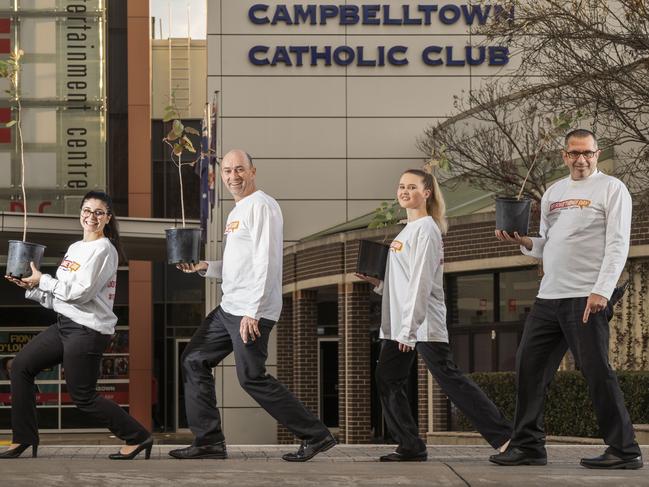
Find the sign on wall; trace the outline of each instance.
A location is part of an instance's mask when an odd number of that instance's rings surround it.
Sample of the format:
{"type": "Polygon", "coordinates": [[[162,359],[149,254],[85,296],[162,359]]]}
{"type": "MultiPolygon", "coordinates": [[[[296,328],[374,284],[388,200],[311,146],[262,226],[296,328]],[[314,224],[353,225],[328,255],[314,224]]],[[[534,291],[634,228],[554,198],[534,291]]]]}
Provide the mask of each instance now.
{"type": "MultiPolygon", "coordinates": [[[[22,128],[25,152],[28,211],[46,213],[75,213],[78,209],[78,199],[89,189],[106,187],[106,143],[105,2],[101,0],[52,0],[39,2],[18,2],[18,10],[0,9],[0,57],[6,57],[17,48],[24,52],[18,82],[22,105],[22,128]]],[[[17,127],[5,128],[3,122],[16,118],[16,102],[7,98],[3,91],[8,87],[3,79],[0,101],[0,211],[22,211],[23,205],[20,184],[20,162],[18,148],[17,127]]]]}
{"type": "MultiPolygon", "coordinates": [[[[390,26],[394,28],[405,28],[409,26],[425,26],[430,34],[436,34],[436,27],[460,24],[468,26],[483,25],[490,20],[500,21],[513,17],[513,12],[500,5],[448,4],[391,5],[385,4],[340,5],[336,4],[281,4],[273,5],[258,3],[248,9],[248,20],[255,26],[293,26],[298,34],[300,26],[324,26],[336,24],[350,28],[355,26],[372,27],[390,26]]],[[[298,45],[255,45],[248,52],[249,62],[256,66],[313,67],[318,66],[399,67],[418,62],[432,68],[442,66],[458,67],[487,65],[492,66],[505,66],[509,61],[509,52],[507,46],[493,45],[473,45],[461,47],[434,43],[416,51],[404,43],[390,45],[386,44],[369,47],[358,44],[313,46],[306,40],[298,45]]]]}

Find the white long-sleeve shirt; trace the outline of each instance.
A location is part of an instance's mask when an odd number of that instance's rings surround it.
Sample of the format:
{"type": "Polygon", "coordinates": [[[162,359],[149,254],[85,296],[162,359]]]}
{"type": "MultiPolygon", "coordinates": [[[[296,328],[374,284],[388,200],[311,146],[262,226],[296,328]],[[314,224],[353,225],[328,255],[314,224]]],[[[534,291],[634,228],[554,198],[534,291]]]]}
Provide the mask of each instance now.
{"type": "Polygon", "coordinates": [[[75,322],[104,334],[113,335],[117,317],[112,311],[115,296],[118,261],[117,251],[108,238],[101,238],[90,242],[79,241],[72,244],[68,249],[54,277],[47,274],[42,275],[38,287],[26,291],[26,298],[36,301],[45,307],[51,309],[75,322]]]}
{"type": "Polygon", "coordinates": [[[238,316],[246,316],[256,319],[264,318],[276,322],[280,316],[282,305],[283,224],[281,209],[275,199],[258,190],[239,201],[228,216],[225,231],[225,249],[222,261],[208,262],[208,268],[204,276],[210,278],[221,278],[223,295],[220,305],[225,312],[238,316]]]}
{"type": "Polygon", "coordinates": [[[423,342],[431,341],[448,343],[448,333],[446,325],[446,310],[443,287],[443,244],[441,232],[432,217],[427,216],[408,223],[391,244],[384,281],[375,291],[382,293],[382,319],[380,337],[394,340],[413,347],[419,341],[423,342]]]}
{"type": "Polygon", "coordinates": [[[625,185],[618,179],[598,171],[583,180],[572,180],[569,176],[553,184],[543,195],[541,206],[540,237],[532,238],[533,246],[531,252],[521,246],[523,254],[543,259],[544,274],[537,297],[545,299],[553,299],[577,297],[586,297],[594,293],[609,299],[624,267],[629,249],[632,207],[631,197],[625,185]]]}

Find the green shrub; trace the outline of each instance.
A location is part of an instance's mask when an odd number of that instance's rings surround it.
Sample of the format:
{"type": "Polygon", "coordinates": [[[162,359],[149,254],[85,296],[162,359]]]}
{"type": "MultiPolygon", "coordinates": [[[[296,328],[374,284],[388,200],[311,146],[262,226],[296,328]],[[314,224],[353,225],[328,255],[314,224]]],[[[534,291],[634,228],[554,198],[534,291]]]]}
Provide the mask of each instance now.
{"type": "MultiPolygon", "coordinates": [[[[545,404],[545,427],[547,435],[593,437],[600,437],[595,415],[584,378],[579,371],[558,372],[548,391],[545,404]]],[[[629,372],[621,371],[616,373],[633,423],[649,424],[649,372],[629,372]]],[[[516,397],[515,374],[511,372],[499,372],[495,373],[474,373],[469,375],[504,413],[507,418],[514,420],[516,397]]],[[[466,417],[455,408],[452,408],[452,428],[461,431],[473,431],[473,427],[466,417]]]]}

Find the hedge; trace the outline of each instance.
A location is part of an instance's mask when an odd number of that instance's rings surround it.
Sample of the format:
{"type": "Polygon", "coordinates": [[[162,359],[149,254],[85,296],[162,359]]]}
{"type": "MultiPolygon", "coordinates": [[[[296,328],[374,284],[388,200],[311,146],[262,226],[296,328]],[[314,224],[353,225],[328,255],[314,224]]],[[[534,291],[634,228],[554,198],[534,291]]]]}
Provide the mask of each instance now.
{"type": "MultiPolygon", "coordinates": [[[[580,372],[576,371],[558,372],[548,391],[545,404],[545,429],[547,435],[590,437],[601,437],[585,381],[580,372]]],[[[634,372],[618,371],[617,375],[633,424],[649,424],[649,372],[634,372]]],[[[494,373],[474,373],[469,375],[503,412],[505,416],[513,420],[516,400],[515,374],[511,372],[494,373]]],[[[475,429],[463,414],[453,407],[452,412],[452,428],[460,431],[471,431],[475,429]]]]}

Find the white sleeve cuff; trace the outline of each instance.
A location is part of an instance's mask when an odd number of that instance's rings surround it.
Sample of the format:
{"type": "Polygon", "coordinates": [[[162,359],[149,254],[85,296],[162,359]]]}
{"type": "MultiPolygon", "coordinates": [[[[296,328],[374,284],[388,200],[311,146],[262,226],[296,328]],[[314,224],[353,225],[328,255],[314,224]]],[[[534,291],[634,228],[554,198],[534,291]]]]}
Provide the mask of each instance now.
{"type": "Polygon", "coordinates": [[[542,259],[543,255],[543,248],[545,244],[545,238],[531,237],[530,238],[532,241],[533,245],[531,250],[527,250],[523,245],[520,246],[521,254],[529,256],[534,257],[538,259],[542,259]]]}
{"type": "Polygon", "coordinates": [[[51,276],[47,274],[42,274],[38,287],[41,291],[52,292],[56,286],[57,280],[51,276]]]}
{"type": "Polygon", "coordinates": [[[384,287],[384,282],[385,281],[381,280],[378,285],[379,286],[374,287],[373,290],[376,294],[382,295],[384,287]]]}
{"type": "Polygon", "coordinates": [[[222,277],[222,267],[223,261],[207,261],[208,267],[206,271],[199,271],[199,275],[206,278],[221,279],[222,277]]]}

